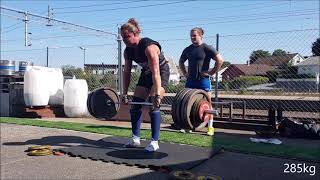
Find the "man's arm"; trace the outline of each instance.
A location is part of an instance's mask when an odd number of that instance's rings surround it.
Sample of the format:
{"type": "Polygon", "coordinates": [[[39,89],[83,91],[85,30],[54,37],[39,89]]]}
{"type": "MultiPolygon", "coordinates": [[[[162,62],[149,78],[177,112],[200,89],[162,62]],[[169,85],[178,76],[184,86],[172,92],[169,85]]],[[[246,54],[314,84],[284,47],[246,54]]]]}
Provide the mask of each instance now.
{"type": "Polygon", "coordinates": [[[224,61],[221,55],[220,54],[219,52],[214,58],[215,62],[215,66],[214,67],[209,73],[210,76],[212,76],[218,72],[223,64],[224,61]]]}
{"type": "Polygon", "coordinates": [[[186,60],[184,53],[185,55],[185,51],[183,51],[182,55],[180,57],[179,61],[179,65],[180,71],[183,73],[181,74],[187,78],[188,74],[186,70],[185,64],[184,64],[186,60]]]}

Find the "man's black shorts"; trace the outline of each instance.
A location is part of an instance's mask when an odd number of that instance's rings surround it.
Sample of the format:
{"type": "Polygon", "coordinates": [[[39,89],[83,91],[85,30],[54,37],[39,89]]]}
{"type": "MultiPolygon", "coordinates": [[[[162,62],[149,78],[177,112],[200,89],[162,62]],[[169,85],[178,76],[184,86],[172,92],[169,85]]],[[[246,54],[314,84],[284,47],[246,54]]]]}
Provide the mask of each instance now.
{"type": "MultiPolygon", "coordinates": [[[[151,71],[146,71],[142,70],[138,81],[137,86],[140,86],[145,87],[151,90],[152,84],[153,86],[152,75],[151,71]]],[[[170,73],[170,69],[168,63],[165,64],[161,66],[160,67],[161,86],[161,87],[166,88],[168,84],[169,80],[170,73]]]]}

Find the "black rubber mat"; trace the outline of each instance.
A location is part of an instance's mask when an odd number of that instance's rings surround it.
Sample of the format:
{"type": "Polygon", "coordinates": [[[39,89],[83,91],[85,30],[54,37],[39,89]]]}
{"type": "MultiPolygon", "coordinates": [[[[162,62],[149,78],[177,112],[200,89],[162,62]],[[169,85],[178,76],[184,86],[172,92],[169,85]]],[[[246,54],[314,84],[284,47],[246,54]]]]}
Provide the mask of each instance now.
{"type": "Polygon", "coordinates": [[[74,157],[88,158],[94,160],[100,160],[106,162],[112,162],[118,164],[124,164],[132,166],[145,167],[153,169],[163,168],[171,171],[176,169],[183,170],[188,170],[202,163],[216,154],[221,150],[217,149],[204,148],[187,145],[176,144],[168,143],[159,143],[160,149],[155,152],[149,152],[144,150],[144,147],[148,145],[150,141],[141,140],[141,146],[136,148],[123,148],[123,145],[129,141],[129,138],[117,137],[108,137],[97,141],[93,144],[89,144],[60,149],[58,150],[62,152],[74,157]]]}

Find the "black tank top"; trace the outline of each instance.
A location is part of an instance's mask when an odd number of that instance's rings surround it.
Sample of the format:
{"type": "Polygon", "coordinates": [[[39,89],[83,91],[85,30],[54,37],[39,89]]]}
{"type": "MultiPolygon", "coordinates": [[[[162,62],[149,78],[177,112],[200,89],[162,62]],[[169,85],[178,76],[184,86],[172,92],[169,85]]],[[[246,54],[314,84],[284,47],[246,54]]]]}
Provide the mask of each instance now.
{"type": "Polygon", "coordinates": [[[144,71],[146,71],[150,70],[149,66],[148,65],[148,59],[145,53],[146,48],[151,45],[154,44],[158,46],[160,50],[159,61],[159,63],[160,67],[167,63],[167,62],[162,52],[161,51],[161,47],[159,43],[149,38],[141,38],[143,39],[140,39],[137,49],[138,48],[137,52],[135,55],[134,48],[130,47],[126,47],[125,49],[125,53],[126,53],[129,60],[133,61],[140,65],[144,71]]]}

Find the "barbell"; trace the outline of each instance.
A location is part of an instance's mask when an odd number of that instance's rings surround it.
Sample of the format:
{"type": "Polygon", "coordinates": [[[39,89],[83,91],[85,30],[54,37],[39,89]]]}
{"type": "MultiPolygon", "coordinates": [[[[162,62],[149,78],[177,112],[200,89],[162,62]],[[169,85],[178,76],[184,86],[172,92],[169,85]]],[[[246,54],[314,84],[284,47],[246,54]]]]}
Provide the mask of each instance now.
{"type": "MultiPolygon", "coordinates": [[[[210,103],[208,95],[206,91],[198,89],[185,88],[176,94],[173,100],[172,105],[168,104],[160,104],[160,110],[162,106],[163,107],[171,107],[171,113],[174,124],[177,128],[185,129],[200,130],[206,126],[209,120],[211,114],[215,115],[219,114],[217,110],[212,110],[210,107],[210,103]]],[[[94,117],[102,120],[106,119],[110,119],[115,116],[118,112],[122,103],[120,102],[120,98],[116,91],[111,88],[105,87],[103,88],[99,88],[89,93],[87,101],[87,107],[90,114],[94,117]]],[[[127,105],[134,105],[153,106],[153,104],[148,102],[133,102],[129,101],[127,105]]]]}
{"type": "MultiPolygon", "coordinates": [[[[126,104],[131,105],[138,105],[149,106],[153,106],[153,103],[143,102],[134,102],[130,101],[126,104]]],[[[171,105],[167,104],[160,104],[160,108],[163,107],[172,107],[171,105]]],[[[107,105],[111,105],[112,102],[109,100],[105,103],[107,103],[107,105]]],[[[123,104],[125,103],[117,102],[113,102],[116,104],[123,104]]]]}

